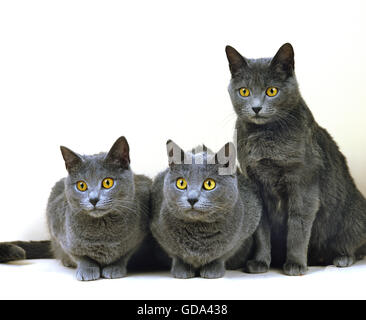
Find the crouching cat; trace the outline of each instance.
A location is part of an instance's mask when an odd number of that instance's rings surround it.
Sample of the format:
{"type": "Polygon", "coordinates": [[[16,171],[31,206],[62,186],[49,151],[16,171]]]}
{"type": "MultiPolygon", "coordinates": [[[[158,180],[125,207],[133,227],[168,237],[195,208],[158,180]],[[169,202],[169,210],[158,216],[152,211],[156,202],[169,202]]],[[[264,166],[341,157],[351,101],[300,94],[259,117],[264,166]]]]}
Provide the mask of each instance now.
{"type": "Polygon", "coordinates": [[[294,70],[294,52],[291,44],[284,44],[273,58],[257,59],[246,59],[229,45],[226,50],[232,76],[229,87],[230,96],[237,115],[238,158],[242,171],[250,177],[259,187],[262,197],[266,215],[269,219],[272,242],[261,246],[272,246],[272,260],[275,265],[282,265],[286,275],[301,275],[306,272],[308,264],[315,265],[333,264],[339,267],[351,266],[366,250],[366,201],[357,188],[350,174],[345,158],[328,132],[319,126],[300,94],[294,70]]]}
{"type": "Polygon", "coordinates": [[[108,153],[102,153],[90,156],[82,156],[62,146],[61,150],[69,176],[56,183],[49,198],[47,209],[47,217],[54,255],[67,267],[77,267],[76,279],[85,281],[96,280],[101,277],[110,279],[125,277],[127,270],[127,264],[130,258],[139,248],[148,232],[150,194],[151,180],[144,176],[134,174],[130,167],[129,147],[126,139],[122,136],[114,144],[108,153]]]}
{"type": "MultiPolygon", "coordinates": [[[[254,190],[253,184],[241,175],[236,175],[235,162],[236,154],[234,145],[230,142],[216,154],[209,151],[204,147],[202,152],[193,153],[185,152],[172,141],[168,141],[167,148],[170,161],[169,167],[155,178],[152,189],[152,221],[151,228],[153,235],[172,259],[172,265],[171,272],[174,277],[184,279],[195,277],[197,272],[203,278],[219,278],[224,276],[226,268],[231,269],[243,268],[247,259],[250,255],[253,241],[252,236],[260,222],[262,211],[262,205],[254,190]],[[234,164],[234,172],[224,175],[220,174],[221,169],[227,168],[230,164],[234,164]]],[[[260,250],[258,250],[254,262],[263,261],[260,250]]]]}

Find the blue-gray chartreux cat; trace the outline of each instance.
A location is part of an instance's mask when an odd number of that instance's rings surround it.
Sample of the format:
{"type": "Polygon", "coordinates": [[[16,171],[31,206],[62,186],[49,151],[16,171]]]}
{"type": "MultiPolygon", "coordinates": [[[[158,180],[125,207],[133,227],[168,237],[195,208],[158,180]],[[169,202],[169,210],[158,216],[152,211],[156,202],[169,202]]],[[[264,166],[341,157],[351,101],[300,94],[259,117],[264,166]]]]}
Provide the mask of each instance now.
{"type": "MultiPolygon", "coordinates": [[[[152,215],[151,231],[158,242],[173,260],[171,272],[174,277],[185,279],[195,277],[198,272],[202,278],[219,278],[224,276],[226,268],[235,269],[243,267],[251,251],[253,241],[252,237],[260,222],[262,211],[261,202],[256,194],[254,185],[242,175],[232,174],[220,175],[219,171],[231,163],[235,163],[236,153],[232,142],[225,145],[218,153],[214,154],[205,147],[197,148],[195,152],[185,152],[172,141],[168,141],[167,146],[168,156],[171,160],[168,169],[160,173],[154,180],[152,190],[152,215]],[[181,155],[181,161],[174,162],[173,150],[181,155]],[[223,159],[228,158],[227,163],[222,163],[213,159],[223,159]]],[[[269,263],[258,253],[253,263],[269,263]]]]}
{"type": "Polygon", "coordinates": [[[294,70],[294,52],[291,44],[284,44],[273,58],[255,59],[246,59],[232,47],[227,46],[226,51],[232,77],[229,86],[231,100],[238,117],[236,124],[238,144],[238,158],[242,171],[259,186],[265,209],[265,214],[269,221],[271,233],[271,243],[262,243],[263,247],[272,245],[272,261],[274,265],[282,265],[286,275],[301,275],[305,273],[308,265],[322,265],[333,264],[339,267],[348,267],[363,255],[366,239],[366,201],[357,188],[350,174],[345,158],[328,132],[317,124],[300,93],[294,70]]]}
{"type": "Polygon", "coordinates": [[[108,153],[102,153],[90,156],[82,156],[65,147],[60,147],[69,175],[55,184],[49,199],[47,209],[47,219],[55,256],[67,267],[77,267],[77,279],[86,281],[99,279],[101,277],[110,279],[125,277],[127,270],[127,264],[131,256],[138,250],[148,232],[150,194],[151,180],[144,176],[134,174],[130,167],[129,147],[126,139],[122,136],[114,144],[108,153]]]}

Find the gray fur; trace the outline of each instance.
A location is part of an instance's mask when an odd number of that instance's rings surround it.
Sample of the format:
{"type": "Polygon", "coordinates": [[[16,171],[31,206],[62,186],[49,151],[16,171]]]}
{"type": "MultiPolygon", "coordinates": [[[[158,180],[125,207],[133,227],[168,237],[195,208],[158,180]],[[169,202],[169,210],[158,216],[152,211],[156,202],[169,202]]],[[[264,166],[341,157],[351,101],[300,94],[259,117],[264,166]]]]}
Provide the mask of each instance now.
{"type": "MultiPolygon", "coordinates": [[[[357,189],[349,171],[346,160],[329,134],[316,123],[311,112],[301,97],[294,71],[294,53],[291,44],[284,44],[273,59],[246,59],[233,48],[228,46],[226,50],[232,76],[229,87],[230,96],[235,110],[238,116],[236,124],[238,140],[238,158],[242,171],[252,179],[259,186],[265,208],[265,214],[270,224],[272,248],[272,258],[274,265],[283,265],[284,271],[287,275],[300,275],[306,272],[308,264],[334,264],[339,267],[345,267],[353,264],[357,258],[363,255],[366,238],[366,200],[357,189]],[[267,87],[276,87],[280,90],[276,97],[265,96],[267,87]],[[241,97],[237,91],[243,87],[249,88],[252,92],[249,97],[241,97]],[[257,115],[253,108],[261,108],[257,115]]],[[[271,246],[268,240],[261,246],[271,246]]]]}
{"type": "MultiPolygon", "coordinates": [[[[241,175],[219,175],[218,170],[226,164],[208,164],[212,158],[225,152],[227,145],[216,154],[205,151],[196,154],[186,153],[169,140],[168,145],[172,145],[187,158],[192,159],[192,164],[179,164],[171,162],[169,168],[159,174],[153,182],[152,195],[152,211],[153,217],[151,227],[152,233],[163,248],[173,260],[171,273],[175,278],[193,278],[199,271],[202,278],[219,278],[224,276],[226,266],[230,268],[237,268],[244,267],[244,263],[249,255],[252,243],[252,236],[259,224],[262,211],[262,207],[260,201],[253,190],[253,184],[241,175]],[[216,181],[215,189],[208,191],[203,189],[203,183],[209,177],[216,181]],[[187,190],[181,190],[176,187],[176,180],[181,177],[185,178],[188,183],[187,190]],[[193,206],[187,201],[193,196],[198,200],[193,206]]],[[[229,161],[234,161],[237,153],[234,153],[229,161]]],[[[168,157],[171,158],[170,151],[168,147],[168,157]]]]}
{"type": "Polygon", "coordinates": [[[135,175],[130,168],[129,149],[126,139],[122,136],[115,143],[108,154],[102,153],[91,156],[81,156],[64,147],[61,147],[62,152],[69,175],[65,178],[56,183],[49,198],[47,209],[48,224],[55,256],[67,267],[77,267],[77,280],[96,280],[101,277],[108,278],[120,278],[126,275],[126,266],[132,254],[138,249],[148,232],[149,209],[151,180],[145,176],[135,175]],[[114,178],[115,184],[111,189],[105,189],[101,186],[104,178],[114,178]],[[88,190],[83,193],[76,188],[76,183],[81,180],[88,184],[88,190]],[[99,199],[95,206],[90,202],[95,198],[99,199]]]}

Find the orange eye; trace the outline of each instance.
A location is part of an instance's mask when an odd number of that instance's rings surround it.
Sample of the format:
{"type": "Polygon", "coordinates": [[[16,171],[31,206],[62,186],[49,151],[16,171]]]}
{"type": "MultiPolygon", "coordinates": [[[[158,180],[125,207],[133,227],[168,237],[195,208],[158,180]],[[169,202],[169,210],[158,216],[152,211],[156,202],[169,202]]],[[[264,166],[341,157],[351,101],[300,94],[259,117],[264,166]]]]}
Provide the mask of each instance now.
{"type": "Polygon", "coordinates": [[[102,186],[106,189],[111,189],[109,188],[113,187],[114,183],[114,180],[111,178],[105,178],[102,183],[102,186]]]}
{"type": "Polygon", "coordinates": [[[248,97],[250,94],[250,90],[246,88],[243,88],[239,89],[239,94],[243,97],[248,97]]]}
{"type": "Polygon", "coordinates": [[[266,93],[269,97],[273,97],[277,95],[278,93],[278,89],[274,87],[271,87],[267,89],[266,93]]]}
{"type": "Polygon", "coordinates": [[[78,190],[83,192],[87,190],[88,188],[87,184],[83,181],[78,181],[76,185],[78,190]]]}

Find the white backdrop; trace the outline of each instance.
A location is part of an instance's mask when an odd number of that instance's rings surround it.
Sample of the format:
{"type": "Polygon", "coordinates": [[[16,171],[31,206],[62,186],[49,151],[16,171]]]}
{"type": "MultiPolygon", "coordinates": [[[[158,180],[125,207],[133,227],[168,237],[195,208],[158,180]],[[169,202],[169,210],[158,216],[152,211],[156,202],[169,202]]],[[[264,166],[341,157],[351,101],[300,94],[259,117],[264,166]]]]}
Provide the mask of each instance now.
{"type": "Polygon", "coordinates": [[[48,195],[53,184],[67,173],[59,150],[61,144],[81,153],[95,153],[108,150],[119,135],[125,135],[130,143],[132,167],[135,172],[153,176],[167,165],[165,143],[167,139],[172,139],[184,148],[191,148],[203,142],[213,149],[218,149],[232,138],[235,117],[227,91],[230,75],[224,49],[227,44],[234,46],[247,58],[273,56],[283,43],[291,42],[295,48],[296,70],[302,93],[318,122],[331,133],[348,159],[352,173],[361,191],[366,195],[366,171],[363,167],[366,159],[366,82],[365,0],[299,2],[279,0],[275,1],[94,1],[65,0],[0,1],[0,125],[1,147],[0,184],[1,206],[0,240],[27,239],[42,239],[47,237],[44,215],[48,195]]]}

